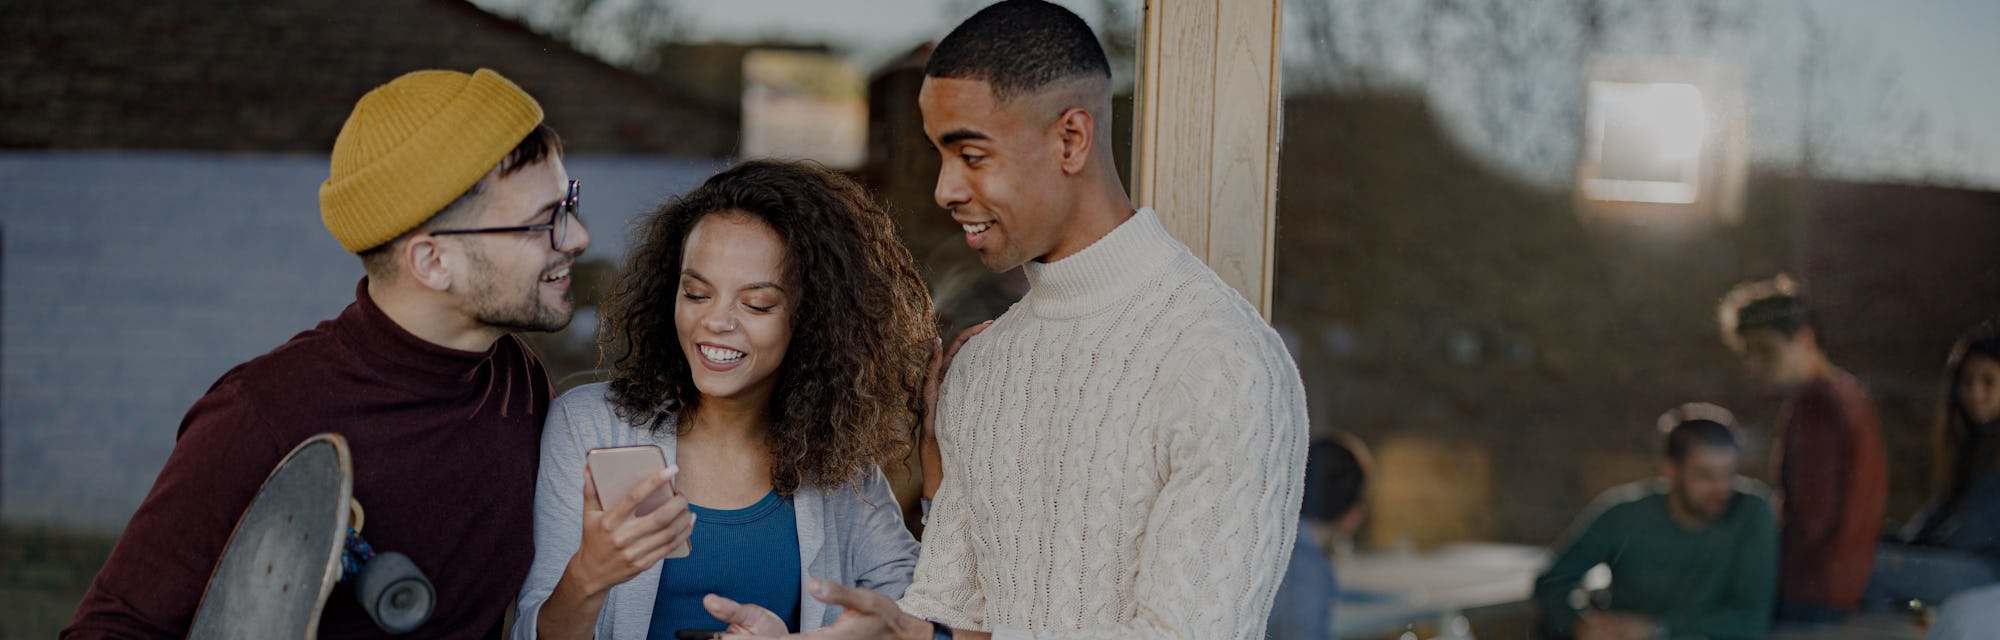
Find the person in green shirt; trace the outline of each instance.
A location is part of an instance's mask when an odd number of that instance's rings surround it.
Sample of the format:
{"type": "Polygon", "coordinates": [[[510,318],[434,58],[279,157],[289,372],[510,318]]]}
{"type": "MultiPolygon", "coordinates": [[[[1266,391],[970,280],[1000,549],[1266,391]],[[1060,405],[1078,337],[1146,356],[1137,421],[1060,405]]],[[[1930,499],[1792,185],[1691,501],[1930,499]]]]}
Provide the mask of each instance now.
{"type": "Polygon", "coordinates": [[[1737,475],[1740,451],[1726,411],[1712,405],[1692,404],[1667,412],[1660,424],[1668,425],[1660,477],[1607,490],[1580,519],[1548,569],[1536,580],[1535,597],[1550,635],[1581,640],[1637,638],[1754,638],[1763,636],[1771,624],[1777,581],[1778,543],[1776,520],[1765,486],[1737,475]],[[1581,611],[1572,598],[1587,572],[1599,564],[1608,565],[1612,576],[1607,599],[1596,599],[1581,611]]]}

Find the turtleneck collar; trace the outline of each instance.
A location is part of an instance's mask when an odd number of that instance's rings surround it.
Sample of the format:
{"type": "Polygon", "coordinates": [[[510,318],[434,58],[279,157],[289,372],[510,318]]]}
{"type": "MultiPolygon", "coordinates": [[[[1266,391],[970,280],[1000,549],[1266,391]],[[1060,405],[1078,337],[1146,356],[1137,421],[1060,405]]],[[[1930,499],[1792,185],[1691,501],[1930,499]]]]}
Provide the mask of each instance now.
{"type": "Polygon", "coordinates": [[[399,325],[376,305],[368,291],[368,280],[364,277],[357,286],[355,303],[346,308],[337,319],[338,333],[352,351],[358,354],[380,373],[391,378],[417,385],[447,383],[469,379],[478,367],[488,362],[497,346],[481,351],[461,351],[427,341],[411,333],[399,325]]]}
{"type": "Polygon", "coordinates": [[[1022,272],[1028,276],[1028,295],[1024,300],[1035,315],[1058,320],[1087,316],[1123,300],[1178,256],[1189,251],[1160,222],[1160,217],[1149,207],[1140,209],[1102,238],[1076,253],[1055,262],[1030,262],[1022,265],[1022,272]]]}
{"type": "Polygon", "coordinates": [[[1110,232],[1080,252],[1051,263],[1029,262],[1022,267],[1031,288],[1023,300],[1035,314],[1049,319],[1067,319],[1085,316],[1109,307],[1131,294],[1187,249],[1166,230],[1153,210],[1142,208],[1110,232]]]}

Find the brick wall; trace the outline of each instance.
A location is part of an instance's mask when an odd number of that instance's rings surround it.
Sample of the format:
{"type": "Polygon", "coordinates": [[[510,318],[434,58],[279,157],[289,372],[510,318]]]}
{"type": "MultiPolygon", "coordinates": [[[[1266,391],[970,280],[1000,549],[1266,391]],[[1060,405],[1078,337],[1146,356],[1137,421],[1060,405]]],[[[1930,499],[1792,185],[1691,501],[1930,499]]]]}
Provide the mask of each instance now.
{"type": "MultiPolygon", "coordinates": [[[[326,174],[325,154],[257,154],[94,152],[0,152],[0,259],[0,450],[0,523],[117,532],[139,503],[169,454],[178,423],[187,409],[223,372],[335,314],[351,302],[361,265],[328,235],[317,216],[316,187],[326,174]]],[[[566,160],[569,172],[585,183],[584,215],[593,237],[584,265],[619,262],[632,221],[665,199],[691,188],[719,167],[712,161],[623,156],[574,155],[566,160]]],[[[561,334],[539,334],[537,345],[556,379],[592,365],[588,311],[561,334]]]]}
{"type": "Polygon", "coordinates": [[[708,157],[728,155],[736,148],[738,117],[736,109],[697,105],[626,71],[605,64],[506,19],[488,14],[461,0],[281,0],[253,3],[226,3],[191,0],[108,0],[89,2],[30,0],[0,6],[0,148],[100,148],[319,152],[328,149],[355,100],[371,88],[408,71],[423,68],[495,68],[536,96],[573,150],[708,157]]]}

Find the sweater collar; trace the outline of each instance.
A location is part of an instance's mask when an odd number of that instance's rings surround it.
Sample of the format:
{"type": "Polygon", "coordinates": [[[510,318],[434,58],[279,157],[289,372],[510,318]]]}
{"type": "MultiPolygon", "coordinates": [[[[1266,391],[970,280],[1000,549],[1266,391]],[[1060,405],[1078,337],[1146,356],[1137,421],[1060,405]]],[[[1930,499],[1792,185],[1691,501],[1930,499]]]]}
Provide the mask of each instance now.
{"type": "Polygon", "coordinates": [[[356,287],[356,301],[339,314],[338,323],[351,348],[379,371],[395,377],[444,382],[468,379],[479,366],[486,363],[497,349],[498,342],[484,351],[464,351],[450,348],[427,341],[411,333],[399,325],[377,306],[368,292],[368,280],[364,277],[356,287]]]}
{"type": "Polygon", "coordinates": [[[1051,263],[1029,262],[1024,265],[1024,273],[1031,287],[1024,300],[1036,315],[1053,319],[1065,319],[1085,316],[1108,307],[1134,292],[1176,257],[1187,252],[1186,248],[1166,230],[1153,210],[1142,208],[1110,232],[1080,252],[1051,263]]]}

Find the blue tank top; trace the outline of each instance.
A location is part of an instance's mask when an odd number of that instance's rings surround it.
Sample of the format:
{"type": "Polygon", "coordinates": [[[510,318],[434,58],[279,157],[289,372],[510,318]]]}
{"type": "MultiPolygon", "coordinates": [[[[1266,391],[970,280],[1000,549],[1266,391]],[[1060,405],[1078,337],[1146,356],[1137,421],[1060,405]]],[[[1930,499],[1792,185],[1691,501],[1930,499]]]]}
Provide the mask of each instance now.
{"type": "Polygon", "coordinates": [[[700,601],[711,592],[740,602],[757,604],[779,615],[794,632],[799,629],[802,581],[794,502],[772,491],[758,502],[743,509],[719,510],[690,505],[696,519],[690,538],[692,553],[686,558],[665,560],[647,639],[652,640],[674,640],[674,632],[681,629],[722,630],[727,626],[709,614],[700,601]]]}

